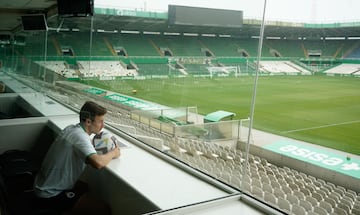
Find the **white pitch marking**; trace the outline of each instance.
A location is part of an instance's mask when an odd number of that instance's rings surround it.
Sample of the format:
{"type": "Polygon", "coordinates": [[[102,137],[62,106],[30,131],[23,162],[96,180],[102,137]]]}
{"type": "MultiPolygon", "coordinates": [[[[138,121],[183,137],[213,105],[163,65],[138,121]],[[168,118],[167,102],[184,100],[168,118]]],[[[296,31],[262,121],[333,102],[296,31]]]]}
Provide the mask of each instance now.
{"type": "Polygon", "coordinates": [[[281,132],[282,133],[290,133],[300,131],[310,130],[314,129],[323,128],[335,126],[349,124],[356,123],[360,122],[360,120],[355,120],[357,121],[351,121],[339,123],[332,124],[319,126],[305,128],[299,129],[290,130],[281,132]]]}

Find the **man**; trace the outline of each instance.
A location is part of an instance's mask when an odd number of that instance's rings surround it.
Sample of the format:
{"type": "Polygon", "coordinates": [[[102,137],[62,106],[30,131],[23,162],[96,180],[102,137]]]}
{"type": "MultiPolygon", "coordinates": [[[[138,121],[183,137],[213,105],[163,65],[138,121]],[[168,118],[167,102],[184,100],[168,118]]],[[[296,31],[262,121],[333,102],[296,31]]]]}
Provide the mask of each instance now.
{"type": "Polygon", "coordinates": [[[91,101],[87,101],[82,107],[80,111],[80,120],[79,124],[67,126],[56,139],[49,149],[43,161],[42,166],[35,179],[34,186],[34,190],[35,194],[38,198],[41,207],[45,206],[52,209],[65,210],[72,208],[80,197],[87,190],[82,186],[77,186],[85,183],[79,183],[78,180],[85,168],[87,163],[96,169],[100,169],[106,166],[111,160],[120,156],[120,151],[118,146],[113,150],[105,154],[101,155],[97,153],[91,142],[90,135],[99,133],[104,127],[104,118],[107,111],[105,108],[91,101]]]}

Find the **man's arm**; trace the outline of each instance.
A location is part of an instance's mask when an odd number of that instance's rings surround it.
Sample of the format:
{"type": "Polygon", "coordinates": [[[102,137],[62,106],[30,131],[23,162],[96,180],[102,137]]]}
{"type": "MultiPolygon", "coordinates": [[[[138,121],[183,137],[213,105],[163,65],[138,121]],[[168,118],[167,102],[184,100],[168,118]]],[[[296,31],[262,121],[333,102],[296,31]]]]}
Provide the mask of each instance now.
{"type": "Polygon", "coordinates": [[[116,147],[111,151],[105,154],[93,154],[87,157],[87,162],[93,167],[97,169],[100,169],[106,166],[112,159],[117,158],[120,156],[120,149],[116,144],[116,147]]]}

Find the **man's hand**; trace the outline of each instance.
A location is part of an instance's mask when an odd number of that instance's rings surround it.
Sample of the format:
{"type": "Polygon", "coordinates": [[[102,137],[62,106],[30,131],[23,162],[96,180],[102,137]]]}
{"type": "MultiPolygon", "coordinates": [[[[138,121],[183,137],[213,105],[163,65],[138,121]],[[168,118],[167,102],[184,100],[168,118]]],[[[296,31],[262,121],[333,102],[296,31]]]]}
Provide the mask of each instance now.
{"type": "Polygon", "coordinates": [[[111,151],[108,153],[114,153],[113,159],[118,158],[120,157],[121,153],[120,148],[118,144],[115,144],[115,148],[111,151]]]}
{"type": "Polygon", "coordinates": [[[97,169],[100,169],[106,166],[112,159],[119,158],[121,153],[120,152],[120,147],[116,144],[115,148],[111,151],[105,154],[93,154],[88,157],[89,164],[93,167],[97,169]]]}

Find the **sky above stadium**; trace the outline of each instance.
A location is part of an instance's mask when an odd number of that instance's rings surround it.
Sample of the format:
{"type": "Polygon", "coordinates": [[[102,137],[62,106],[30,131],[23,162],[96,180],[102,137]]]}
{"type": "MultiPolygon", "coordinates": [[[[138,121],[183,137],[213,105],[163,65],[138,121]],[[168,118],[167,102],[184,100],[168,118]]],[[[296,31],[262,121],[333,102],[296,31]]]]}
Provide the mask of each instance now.
{"type": "MultiPolygon", "coordinates": [[[[360,21],[360,14],[359,10],[360,6],[360,0],[267,0],[265,19],[268,20],[315,23],[322,23],[347,22],[360,21]]],[[[265,0],[204,0],[130,0],[126,1],[120,0],[95,0],[95,7],[119,8],[126,9],[135,9],[151,11],[167,11],[169,4],[187,6],[213,8],[221,9],[242,10],[244,13],[244,18],[254,18],[261,19],[262,17],[265,0]]]]}

